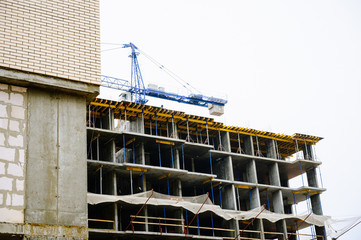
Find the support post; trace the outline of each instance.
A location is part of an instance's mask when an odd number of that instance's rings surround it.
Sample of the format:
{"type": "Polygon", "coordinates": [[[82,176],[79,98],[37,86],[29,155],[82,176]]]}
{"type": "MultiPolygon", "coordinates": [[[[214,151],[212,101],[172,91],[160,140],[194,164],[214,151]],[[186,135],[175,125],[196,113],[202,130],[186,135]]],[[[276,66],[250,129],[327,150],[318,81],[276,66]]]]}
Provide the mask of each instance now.
{"type": "Polygon", "coordinates": [[[191,225],[194,220],[197,215],[198,217],[198,214],[204,205],[207,200],[208,200],[209,196],[209,192],[207,192],[207,196],[206,198],[199,209],[198,209],[197,213],[193,216],[192,220],[187,225],[185,229],[185,236],[187,236],[188,229],[190,225],[191,225]]]}
{"type": "Polygon", "coordinates": [[[142,206],[139,210],[134,217],[131,218],[130,222],[127,226],[124,231],[125,231],[130,227],[128,226],[132,226],[133,233],[134,235],[134,230],[133,223],[134,219],[138,216],[141,211],[146,205],[147,203],[153,195],[154,191],[153,188],[151,194],[152,195],[150,195],[142,206]]]}

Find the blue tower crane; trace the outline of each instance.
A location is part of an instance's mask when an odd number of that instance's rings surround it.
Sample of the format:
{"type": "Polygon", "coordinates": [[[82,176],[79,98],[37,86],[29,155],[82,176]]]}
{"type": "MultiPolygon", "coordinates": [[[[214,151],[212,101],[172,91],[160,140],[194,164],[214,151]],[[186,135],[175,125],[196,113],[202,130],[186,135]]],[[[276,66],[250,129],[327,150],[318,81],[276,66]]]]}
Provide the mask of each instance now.
{"type": "MultiPolygon", "coordinates": [[[[138,60],[139,50],[132,42],[128,44],[123,44],[121,48],[131,48],[131,53],[129,56],[131,59],[131,79],[130,83],[126,80],[103,75],[101,77],[101,86],[114,89],[120,90],[131,93],[131,101],[134,102],[144,104],[148,102],[146,96],[164,99],[177,102],[191,104],[193,105],[211,108],[215,106],[219,108],[222,113],[224,105],[227,103],[227,100],[220,98],[214,97],[210,97],[200,94],[192,93],[186,96],[157,89],[145,87],[139,64],[138,60]]],[[[164,70],[164,66],[160,65],[159,67],[164,70]]],[[[223,113],[213,114],[216,115],[220,115],[223,113]]],[[[190,90],[185,85],[184,87],[190,90]]],[[[187,82],[186,84],[190,86],[187,82]]]]}

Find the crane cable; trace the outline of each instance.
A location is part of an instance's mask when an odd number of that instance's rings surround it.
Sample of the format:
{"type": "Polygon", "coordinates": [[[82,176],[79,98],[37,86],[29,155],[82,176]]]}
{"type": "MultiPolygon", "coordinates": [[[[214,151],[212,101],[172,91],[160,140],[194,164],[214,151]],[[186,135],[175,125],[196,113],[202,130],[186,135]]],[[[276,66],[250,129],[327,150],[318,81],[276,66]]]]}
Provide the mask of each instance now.
{"type": "Polygon", "coordinates": [[[107,49],[101,50],[101,52],[112,51],[110,50],[115,50],[123,48],[124,44],[112,43],[106,43],[102,42],[101,44],[108,45],[115,45],[120,47],[118,47],[107,49]]]}
{"type": "Polygon", "coordinates": [[[189,91],[191,92],[196,92],[201,93],[200,91],[195,88],[187,82],[173,72],[169,69],[160,63],[149,55],[147,54],[143,51],[139,49],[137,50],[141,53],[152,62],[166,73],[180,84],[189,91]],[[191,87],[192,89],[190,89],[191,87]],[[193,91],[191,90],[193,89],[193,91]],[[187,87],[188,86],[190,87],[187,87]]]}

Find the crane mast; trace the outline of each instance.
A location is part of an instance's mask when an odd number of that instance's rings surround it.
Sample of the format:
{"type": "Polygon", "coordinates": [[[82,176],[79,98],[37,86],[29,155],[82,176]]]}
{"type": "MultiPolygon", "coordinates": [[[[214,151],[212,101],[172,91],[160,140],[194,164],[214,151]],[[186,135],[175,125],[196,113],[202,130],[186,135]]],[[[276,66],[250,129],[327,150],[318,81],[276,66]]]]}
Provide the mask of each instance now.
{"type": "Polygon", "coordinates": [[[145,87],[138,60],[137,56],[139,55],[139,52],[135,51],[138,49],[134,44],[130,43],[129,44],[125,44],[124,43],[123,48],[131,48],[131,55],[128,56],[131,58],[131,85],[129,91],[131,94],[131,101],[134,102],[144,104],[148,101],[145,97],[145,87]]]}

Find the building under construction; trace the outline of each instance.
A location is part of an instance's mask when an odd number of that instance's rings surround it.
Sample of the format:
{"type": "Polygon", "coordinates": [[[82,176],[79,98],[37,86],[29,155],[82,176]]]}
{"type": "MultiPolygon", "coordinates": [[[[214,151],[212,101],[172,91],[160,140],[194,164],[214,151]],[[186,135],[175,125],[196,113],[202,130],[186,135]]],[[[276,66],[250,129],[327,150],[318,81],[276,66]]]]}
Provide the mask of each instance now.
{"type": "Polygon", "coordinates": [[[316,222],[314,214],[303,222],[305,216],[291,217],[297,210],[297,204],[305,200],[313,213],[322,215],[319,194],[325,190],[318,185],[316,170],[321,163],[316,161],[313,150],[320,137],[299,134],[289,135],[278,134],[239,127],[227,126],[210,118],[191,115],[182,112],[128,102],[116,102],[97,98],[88,105],[87,120],[87,144],[89,237],[102,239],[112,237],[128,239],[131,235],[140,239],[152,236],[168,239],[184,238],[219,239],[246,239],[294,239],[299,229],[310,226],[310,237],[324,239],[324,228],[311,226],[316,222]],[[308,185],[304,181],[296,188],[289,187],[289,180],[306,174],[308,185]],[[261,214],[249,225],[257,213],[261,214]],[[291,160],[290,156],[298,156],[291,160]]]}
{"type": "Polygon", "coordinates": [[[97,0],[49,1],[23,1],[2,0],[0,6],[0,239],[192,239],[296,239],[300,229],[310,228],[307,239],[324,239],[324,219],[319,195],[324,191],[317,169],[321,163],[315,157],[314,146],[321,138],[302,134],[286,135],[224,125],[211,118],[191,115],[183,112],[124,101],[118,102],[96,98],[101,82],[100,74],[99,7],[97,0]],[[309,214],[303,215],[297,212],[297,204],[306,203],[309,214]],[[289,179],[299,178],[299,186],[290,188],[289,179]]]}

